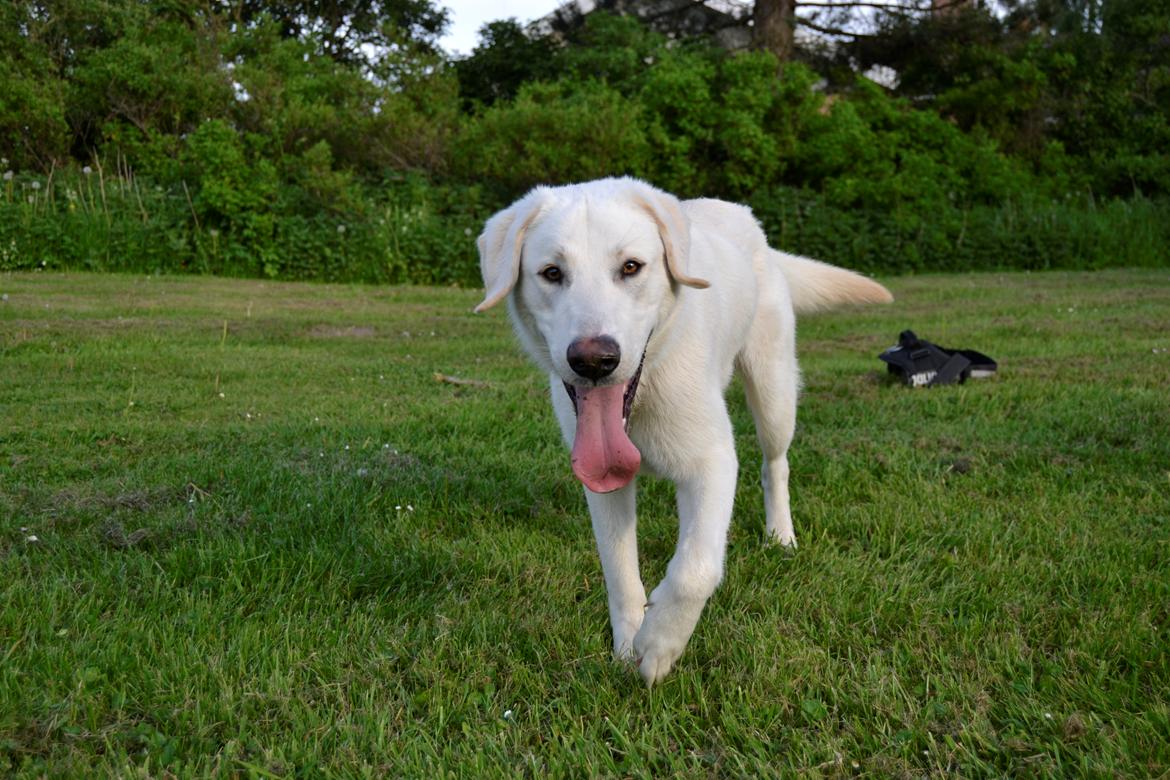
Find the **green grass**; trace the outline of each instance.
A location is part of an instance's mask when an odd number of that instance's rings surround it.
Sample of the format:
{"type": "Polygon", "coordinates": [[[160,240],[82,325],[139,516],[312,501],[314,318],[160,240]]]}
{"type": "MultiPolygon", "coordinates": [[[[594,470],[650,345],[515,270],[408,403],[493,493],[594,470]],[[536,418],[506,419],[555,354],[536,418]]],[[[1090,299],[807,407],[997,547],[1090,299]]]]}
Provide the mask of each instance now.
{"type": "MultiPolygon", "coordinates": [[[[472,316],[475,291],[282,284],[220,279],[38,274],[0,274],[0,281],[0,560],[0,775],[605,776],[933,775],[1144,776],[1170,773],[1170,276],[1160,271],[891,278],[897,304],[804,319],[799,337],[806,385],[791,470],[799,551],[764,547],[758,449],[738,387],[729,394],[740,443],[741,477],[724,583],[710,603],[686,653],[664,684],[648,692],[632,669],[611,661],[604,589],[582,498],[547,405],[545,382],[519,356],[502,312],[472,316]],[[906,326],[943,345],[981,349],[1001,361],[998,379],[916,392],[884,382],[876,356],[906,326]],[[436,372],[484,383],[461,386],[435,381],[436,372]]],[[[671,486],[644,479],[639,529],[645,579],[651,587],[663,573],[675,536],[671,486]]]]}

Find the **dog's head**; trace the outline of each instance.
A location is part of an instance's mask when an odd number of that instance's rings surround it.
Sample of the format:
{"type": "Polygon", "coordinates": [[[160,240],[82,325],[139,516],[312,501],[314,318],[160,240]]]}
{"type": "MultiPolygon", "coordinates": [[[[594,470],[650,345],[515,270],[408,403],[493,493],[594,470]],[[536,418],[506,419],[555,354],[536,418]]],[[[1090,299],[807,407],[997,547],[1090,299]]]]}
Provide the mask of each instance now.
{"type": "Polygon", "coordinates": [[[671,314],[680,285],[704,289],[709,283],[688,274],[690,227],[677,199],[634,179],[607,179],[579,185],[536,189],[489,220],[478,242],[486,295],[475,311],[484,311],[507,297],[515,328],[525,349],[543,369],[561,378],[577,412],[577,430],[573,453],[574,471],[589,488],[601,493],[624,486],[636,473],[640,457],[625,433],[651,335],[671,314]]]}
{"type": "Polygon", "coordinates": [[[585,387],[627,382],[637,370],[650,335],[665,306],[672,302],[676,285],[704,288],[709,284],[688,274],[690,230],[677,198],[634,179],[609,179],[557,188],[539,187],[489,219],[478,242],[486,295],[475,311],[482,312],[508,297],[523,344],[540,366],[572,385],[585,387]]]}

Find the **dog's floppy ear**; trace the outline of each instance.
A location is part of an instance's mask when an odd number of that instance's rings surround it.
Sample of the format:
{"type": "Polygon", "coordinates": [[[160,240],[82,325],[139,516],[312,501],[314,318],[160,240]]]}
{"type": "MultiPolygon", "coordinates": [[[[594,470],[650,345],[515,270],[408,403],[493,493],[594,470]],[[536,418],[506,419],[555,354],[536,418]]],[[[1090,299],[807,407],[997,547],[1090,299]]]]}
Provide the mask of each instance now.
{"type": "Polygon", "coordinates": [[[711,284],[706,280],[688,275],[690,251],[690,225],[682,210],[677,198],[652,188],[645,196],[636,198],[636,203],[648,213],[656,224],[664,247],[667,268],[671,277],[678,283],[698,289],[707,289],[711,284]]]}
{"type": "Polygon", "coordinates": [[[514,286],[518,277],[525,233],[539,215],[544,201],[543,192],[538,188],[489,219],[477,241],[480,257],[480,266],[485,288],[485,299],[473,310],[478,313],[487,310],[505,298],[514,286]]]}

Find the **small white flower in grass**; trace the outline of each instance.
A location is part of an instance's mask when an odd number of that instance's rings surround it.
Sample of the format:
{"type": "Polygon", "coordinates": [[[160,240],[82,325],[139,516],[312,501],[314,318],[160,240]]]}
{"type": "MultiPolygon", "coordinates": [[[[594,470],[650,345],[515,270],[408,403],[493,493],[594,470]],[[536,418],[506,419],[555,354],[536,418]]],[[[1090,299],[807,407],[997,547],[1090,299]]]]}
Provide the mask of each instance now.
{"type": "Polygon", "coordinates": [[[82,168],[82,173],[87,176],[91,175],[92,173],[92,168],[88,165],[87,165],[82,168]]]}
{"type": "Polygon", "coordinates": [[[384,443],[383,445],[383,449],[389,449],[390,446],[389,443],[384,443]]]}
{"type": "Polygon", "coordinates": [[[4,181],[11,181],[14,177],[14,172],[11,170],[4,171],[3,178],[4,181]]]}
{"type": "Polygon", "coordinates": [[[343,235],[346,231],[346,226],[343,224],[341,224],[337,226],[337,233],[343,235]]]}
{"type": "Polygon", "coordinates": [[[212,228],[208,230],[209,235],[213,238],[217,238],[219,234],[219,233],[218,229],[214,228],[212,228]]]}
{"type": "Polygon", "coordinates": [[[39,181],[33,181],[31,184],[31,188],[35,191],[40,189],[41,185],[39,181]]]}
{"type": "Polygon", "coordinates": [[[360,477],[366,477],[369,473],[368,469],[363,467],[357,470],[357,475],[360,477]]]}
{"type": "Polygon", "coordinates": [[[401,511],[402,507],[401,505],[396,505],[395,508],[396,511],[401,511]]]}
{"type": "Polygon", "coordinates": [[[217,395],[221,398],[225,398],[225,393],[221,392],[217,395]]]}
{"type": "Polygon", "coordinates": [[[28,528],[26,527],[21,527],[20,530],[23,533],[28,531],[28,528]]]}
{"type": "Polygon", "coordinates": [[[344,450],[348,451],[350,448],[350,446],[348,444],[344,446],[344,450]]]}
{"type": "Polygon", "coordinates": [[[408,504],[407,506],[407,510],[411,512],[415,511],[413,506],[408,504]]]}
{"type": "Polygon", "coordinates": [[[472,234],[472,230],[470,227],[466,227],[464,231],[465,236],[471,236],[472,234]]]}
{"type": "Polygon", "coordinates": [[[506,709],[503,714],[503,719],[511,722],[514,718],[514,714],[512,709],[506,709]]]}
{"type": "Polygon", "coordinates": [[[1054,719],[1052,713],[1046,712],[1044,715],[1045,719],[1050,720],[1054,719]]]}
{"type": "Polygon", "coordinates": [[[30,535],[26,537],[26,542],[31,543],[37,543],[41,540],[35,535],[30,535]]]}
{"type": "Polygon", "coordinates": [[[246,413],[245,415],[246,419],[251,419],[252,417],[253,416],[249,413],[246,413]]]}

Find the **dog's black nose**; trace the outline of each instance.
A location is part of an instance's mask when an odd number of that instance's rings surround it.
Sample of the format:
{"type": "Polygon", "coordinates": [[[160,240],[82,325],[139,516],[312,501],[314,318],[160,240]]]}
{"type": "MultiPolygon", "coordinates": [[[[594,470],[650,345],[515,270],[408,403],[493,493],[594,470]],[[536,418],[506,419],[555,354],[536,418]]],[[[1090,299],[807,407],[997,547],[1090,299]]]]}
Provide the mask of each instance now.
{"type": "Polygon", "coordinates": [[[612,373],[620,363],[621,353],[618,343],[608,335],[578,339],[572,342],[567,349],[567,361],[574,372],[583,377],[596,381],[612,373]]]}

